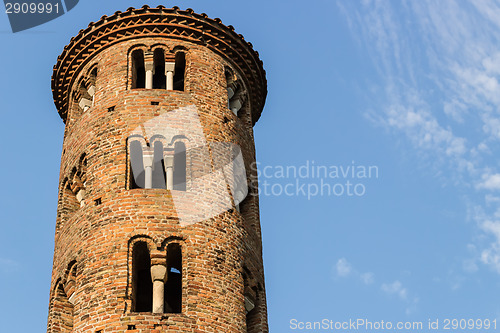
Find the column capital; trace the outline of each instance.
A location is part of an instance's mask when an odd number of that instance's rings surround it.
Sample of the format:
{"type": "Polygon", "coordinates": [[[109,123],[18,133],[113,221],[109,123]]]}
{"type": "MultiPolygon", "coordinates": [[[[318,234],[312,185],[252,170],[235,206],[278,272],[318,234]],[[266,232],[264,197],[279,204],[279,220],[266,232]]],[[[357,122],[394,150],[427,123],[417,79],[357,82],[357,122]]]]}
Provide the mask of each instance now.
{"type": "Polygon", "coordinates": [[[150,61],[146,61],[145,59],[145,72],[150,71],[154,73],[154,62],[152,58],[150,61]]]}
{"type": "Polygon", "coordinates": [[[170,72],[175,73],[175,62],[165,62],[165,73],[166,73],[170,72]]]}
{"type": "Polygon", "coordinates": [[[150,167],[154,166],[153,165],[154,156],[153,151],[144,149],[146,150],[143,151],[143,160],[144,168],[150,167]]]}
{"type": "Polygon", "coordinates": [[[165,168],[173,168],[174,164],[174,156],[170,154],[168,155],[164,155],[164,162],[165,168]]]}
{"type": "Polygon", "coordinates": [[[167,274],[167,267],[164,265],[152,265],[151,268],[151,273],[152,281],[161,281],[166,282],[167,280],[168,275],[167,274]]]}

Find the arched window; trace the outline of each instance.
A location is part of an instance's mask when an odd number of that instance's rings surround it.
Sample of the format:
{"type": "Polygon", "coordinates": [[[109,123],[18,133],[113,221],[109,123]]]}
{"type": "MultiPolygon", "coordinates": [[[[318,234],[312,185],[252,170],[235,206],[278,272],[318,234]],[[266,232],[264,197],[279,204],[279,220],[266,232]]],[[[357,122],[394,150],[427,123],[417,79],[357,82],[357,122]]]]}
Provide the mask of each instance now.
{"type": "Polygon", "coordinates": [[[153,285],[151,275],[151,259],[149,250],[147,244],[144,242],[136,242],[133,247],[132,270],[132,307],[134,312],[152,312],[153,296],[153,285]]]}
{"type": "Polygon", "coordinates": [[[80,204],[77,199],[76,194],[72,192],[70,180],[66,178],[63,183],[62,192],[62,207],[61,211],[63,216],[63,218],[67,218],[73,213],[80,207],[80,204]]]}
{"type": "Polygon", "coordinates": [[[152,176],[153,177],[152,182],[152,188],[157,188],[166,189],[166,174],[163,157],[164,148],[161,141],[155,141],[153,149],[154,149],[153,155],[154,157],[152,176]]]}
{"type": "Polygon", "coordinates": [[[164,50],[160,48],[157,48],[154,52],[154,66],[153,85],[153,89],[166,89],[165,63],[165,59],[164,50]]]}
{"type": "Polygon", "coordinates": [[[186,191],[186,165],[187,167],[186,158],[186,149],[185,144],[181,141],[176,141],[174,147],[174,161],[173,184],[173,189],[177,190],[186,191]]]}
{"type": "Polygon", "coordinates": [[[228,107],[237,117],[239,112],[244,105],[246,100],[246,92],[242,84],[242,81],[236,77],[231,69],[226,67],[225,70],[226,84],[228,100],[228,107]]]}
{"type": "Polygon", "coordinates": [[[86,83],[82,80],[80,83],[79,88],[79,92],[78,96],[80,96],[79,101],[79,105],[81,109],[85,112],[92,106],[93,97],[89,94],[88,87],[86,87],[86,83]]]}
{"type": "Polygon", "coordinates": [[[175,55],[175,69],[173,81],[173,90],[184,91],[185,69],[186,68],[185,53],[183,52],[177,52],[175,55]]]}
{"type": "Polygon", "coordinates": [[[144,189],[162,189],[186,191],[187,164],[186,147],[182,141],[177,141],[172,145],[166,145],[161,136],[154,135],[150,140],[151,144],[149,146],[141,135],[134,135],[129,138],[128,144],[129,170],[129,189],[143,188],[144,189]]]}
{"type": "Polygon", "coordinates": [[[142,50],[133,50],[131,57],[132,64],[131,68],[132,72],[132,82],[131,87],[132,89],[141,88],[145,88],[145,84],[146,76],[145,72],[144,53],[142,50]]]}
{"type": "Polygon", "coordinates": [[[167,246],[167,272],[168,276],[164,291],[165,293],[164,297],[165,303],[164,308],[166,313],[182,313],[182,253],[181,246],[176,243],[172,243],[167,246]]]}
{"type": "Polygon", "coordinates": [[[75,304],[75,296],[76,288],[77,270],[77,266],[76,261],[72,261],[68,266],[67,276],[66,281],[64,288],[64,289],[69,301],[72,305],[75,304]]]}
{"type": "Polygon", "coordinates": [[[142,143],[137,140],[130,141],[129,150],[130,166],[130,184],[129,189],[139,188],[145,188],[145,176],[143,158],[143,154],[142,143]]]}
{"type": "Polygon", "coordinates": [[[97,67],[95,67],[90,71],[89,80],[91,85],[95,85],[96,84],[97,74],[97,67]]]}

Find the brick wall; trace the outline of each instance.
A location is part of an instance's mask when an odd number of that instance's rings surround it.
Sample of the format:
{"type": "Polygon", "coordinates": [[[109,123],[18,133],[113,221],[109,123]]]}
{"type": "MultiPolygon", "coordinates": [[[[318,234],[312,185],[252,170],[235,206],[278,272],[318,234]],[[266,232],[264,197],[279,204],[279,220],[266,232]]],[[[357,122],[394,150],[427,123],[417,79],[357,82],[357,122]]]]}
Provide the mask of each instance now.
{"type": "MultiPolygon", "coordinates": [[[[251,164],[255,159],[252,125],[255,121],[254,101],[249,98],[237,116],[228,108],[225,68],[231,68],[244,84],[247,73],[242,73],[235,63],[207,47],[196,43],[146,33],[103,47],[85,57],[82,65],[73,74],[68,93],[65,134],[61,161],[59,201],[56,225],[55,246],[48,324],[48,332],[267,332],[267,317],[257,196],[249,195],[240,205],[239,213],[235,206],[208,217],[200,212],[200,222],[183,225],[174,203],[175,190],[130,188],[130,160],[127,141],[129,136],[141,126],[161,117],[186,108],[196,111],[206,142],[230,142],[241,148],[248,179],[252,176],[251,164]],[[132,306],[132,245],[138,241],[146,242],[152,255],[165,256],[168,243],[178,243],[182,249],[182,313],[134,313],[132,306]],[[172,54],[177,50],[183,50],[186,56],[185,91],[169,91],[162,89],[131,89],[132,69],[130,51],[139,46],[150,51],[159,45],[172,54]],[[89,73],[97,67],[93,105],[84,112],[79,105],[80,81],[88,81],[89,73]],[[250,290],[256,297],[256,306],[247,317],[245,307],[245,290],[250,290]],[[75,198],[82,189],[83,205],[75,198]]],[[[207,188],[202,197],[186,197],[196,214],[204,206],[209,208],[230,191],[221,184],[207,188]]],[[[177,122],[159,123],[167,127],[184,126],[181,117],[177,122]]]]}

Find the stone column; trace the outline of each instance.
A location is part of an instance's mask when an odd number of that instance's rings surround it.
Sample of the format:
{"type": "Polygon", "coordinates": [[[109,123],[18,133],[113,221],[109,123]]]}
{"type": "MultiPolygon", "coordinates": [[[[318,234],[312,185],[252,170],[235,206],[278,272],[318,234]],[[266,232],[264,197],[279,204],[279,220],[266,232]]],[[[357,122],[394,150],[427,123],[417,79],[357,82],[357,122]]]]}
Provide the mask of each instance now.
{"type": "Polygon", "coordinates": [[[153,88],[153,84],[154,64],[154,57],[153,53],[149,52],[146,52],[144,56],[145,72],[145,88],[147,89],[151,89],[153,88]]]}
{"type": "Polygon", "coordinates": [[[168,277],[167,270],[166,262],[166,258],[164,254],[156,254],[152,253],[151,258],[151,274],[153,285],[153,304],[152,308],[154,313],[164,313],[164,293],[165,283],[168,277]]]}
{"type": "Polygon", "coordinates": [[[143,161],[145,173],[145,188],[147,189],[151,189],[152,187],[152,173],[153,161],[154,157],[152,151],[144,150],[143,153],[143,161]]]}
{"type": "Polygon", "coordinates": [[[172,155],[168,155],[164,157],[164,162],[166,174],[166,189],[169,190],[173,190],[173,176],[174,160],[174,156],[172,155]]]}
{"type": "Polygon", "coordinates": [[[146,79],[145,86],[146,89],[152,89],[153,87],[153,80],[154,68],[154,64],[152,61],[150,62],[145,63],[146,79]]]}
{"type": "Polygon", "coordinates": [[[173,80],[175,72],[175,62],[166,62],[165,65],[166,85],[166,89],[169,90],[173,90],[173,80]]]}

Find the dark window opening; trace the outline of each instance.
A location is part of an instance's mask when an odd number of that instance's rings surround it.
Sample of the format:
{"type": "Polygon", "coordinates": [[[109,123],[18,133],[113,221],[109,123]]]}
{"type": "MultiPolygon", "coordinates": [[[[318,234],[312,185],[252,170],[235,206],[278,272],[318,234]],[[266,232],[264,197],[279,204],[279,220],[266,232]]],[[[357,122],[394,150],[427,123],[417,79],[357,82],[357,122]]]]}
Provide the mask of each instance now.
{"type": "Polygon", "coordinates": [[[142,50],[136,50],[132,52],[132,86],[131,84],[132,89],[141,88],[145,88],[145,71],[144,58],[144,54],[142,50]]]}
{"type": "Polygon", "coordinates": [[[173,243],[168,245],[167,250],[167,275],[168,273],[167,281],[165,285],[165,290],[164,301],[165,299],[164,309],[166,313],[182,313],[182,253],[180,244],[173,243]]]}
{"type": "Polygon", "coordinates": [[[260,332],[256,329],[259,327],[258,324],[258,316],[257,318],[258,312],[254,309],[253,309],[249,312],[247,312],[246,317],[246,322],[247,332],[250,333],[255,333],[260,332]]]}
{"type": "Polygon", "coordinates": [[[97,71],[97,67],[93,68],[89,75],[89,87],[92,87],[93,85],[93,90],[91,93],[92,97],[94,96],[96,88],[95,85],[96,87],[97,71]]]}
{"type": "Polygon", "coordinates": [[[166,85],[165,64],[165,60],[164,51],[161,49],[156,49],[154,52],[154,66],[153,85],[153,89],[166,89],[166,85]]]}
{"type": "Polygon", "coordinates": [[[93,97],[89,95],[88,89],[84,81],[83,80],[80,84],[79,89],[80,96],[83,98],[90,99],[93,97]]]}
{"type": "Polygon", "coordinates": [[[102,199],[100,198],[96,199],[94,201],[95,206],[101,205],[102,203],[102,199]]]}
{"type": "Polygon", "coordinates": [[[185,54],[184,52],[177,52],[175,56],[175,71],[173,81],[173,90],[184,91],[185,68],[186,67],[185,54]]]}
{"type": "Polygon", "coordinates": [[[154,159],[153,163],[152,182],[152,188],[166,189],[166,174],[163,157],[163,152],[164,150],[162,142],[156,141],[154,144],[154,159]]]}
{"type": "Polygon", "coordinates": [[[151,105],[155,106],[159,105],[159,102],[157,101],[153,101],[152,100],[151,105]]]}
{"type": "Polygon", "coordinates": [[[143,160],[143,154],[142,145],[140,141],[135,140],[130,143],[130,168],[131,166],[130,175],[130,189],[141,188],[145,188],[145,176],[143,160]]]}
{"type": "Polygon", "coordinates": [[[251,273],[246,266],[243,266],[243,286],[244,306],[246,313],[246,332],[251,333],[256,333],[260,332],[259,327],[259,311],[255,309],[258,308],[259,299],[259,295],[256,281],[254,279],[251,273]]]}
{"type": "Polygon", "coordinates": [[[108,108],[108,112],[113,112],[115,110],[115,106],[110,107],[108,108]]]}
{"type": "Polygon", "coordinates": [[[173,189],[176,190],[186,191],[186,148],[184,143],[180,141],[176,141],[174,148],[174,161],[173,184],[173,189]]]}
{"type": "Polygon", "coordinates": [[[230,69],[226,68],[225,70],[226,86],[228,98],[227,104],[229,109],[231,109],[230,104],[231,99],[233,98],[236,93],[237,87],[237,86],[234,82],[234,75],[230,69]]]}
{"type": "Polygon", "coordinates": [[[96,80],[97,76],[97,68],[93,68],[93,69],[90,73],[90,83],[94,85],[95,85],[96,80]]]}
{"type": "Polygon", "coordinates": [[[151,275],[151,262],[149,250],[145,242],[138,242],[134,244],[133,251],[133,260],[132,267],[133,265],[132,291],[132,303],[133,311],[138,312],[152,312],[152,301],[153,285],[151,275]]]}

